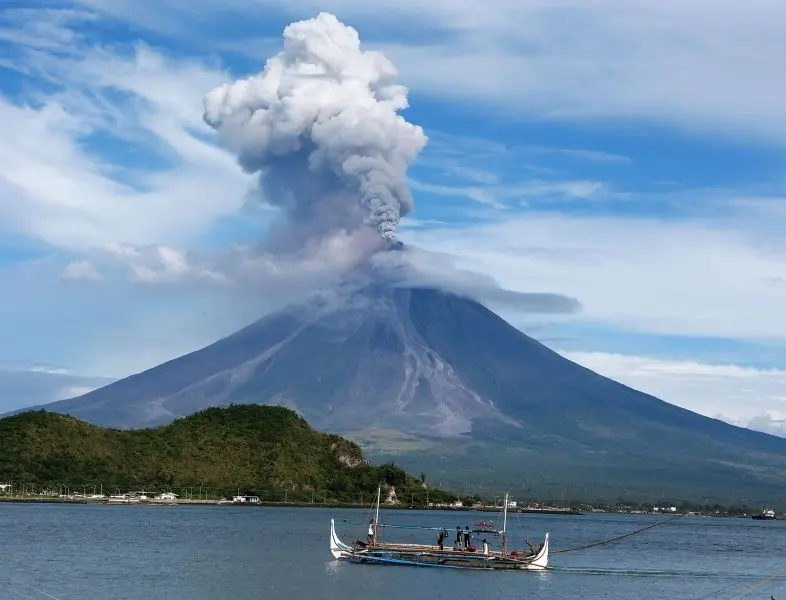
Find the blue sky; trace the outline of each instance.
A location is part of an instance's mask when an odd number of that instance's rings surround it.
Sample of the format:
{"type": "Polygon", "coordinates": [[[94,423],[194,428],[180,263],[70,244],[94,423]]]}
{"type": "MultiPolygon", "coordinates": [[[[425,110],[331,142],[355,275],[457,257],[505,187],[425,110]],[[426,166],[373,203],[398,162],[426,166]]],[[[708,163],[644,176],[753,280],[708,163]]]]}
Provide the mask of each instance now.
{"type": "Polygon", "coordinates": [[[284,2],[83,0],[76,2],[21,2],[0,16],[0,332],[0,410],[55,399],[140,370],[210,342],[293,298],[320,276],[311,265],[288,264],[291,278],[275,281],[246,246],[262,241],[274,211],[247,204],[254,182],[202,121],[202,98],[216,86],[260,72],[267,58],[280,50],[283,27],[325,9],[358,30],[364,48],[382,51],[398,68],[400,82],[410,88],[406,120],[422,126],[430,141],[408,172],[416,209],[399,226],[399,238],[422,248],[452,255],[457,266],[492,276],[502,287],[523,292],[554,292],[578,299],[583,309],[574,315],[532,315],[504,308],[504,317],[555,349],[595,370],[698,412],[785,435],[786,410],[786,285],[785,78],[781,65],[786,44],[777,25],[786,17],[786,8],[764,0],[749,2],[744,13],[703,0],[675,4],[643,0],[623,8],[610,0],[559,3],[490,1],[378,2],[372,12],[359,0],[284,2]],[[226,284],[229,270],[243,285],[226,284]]]}

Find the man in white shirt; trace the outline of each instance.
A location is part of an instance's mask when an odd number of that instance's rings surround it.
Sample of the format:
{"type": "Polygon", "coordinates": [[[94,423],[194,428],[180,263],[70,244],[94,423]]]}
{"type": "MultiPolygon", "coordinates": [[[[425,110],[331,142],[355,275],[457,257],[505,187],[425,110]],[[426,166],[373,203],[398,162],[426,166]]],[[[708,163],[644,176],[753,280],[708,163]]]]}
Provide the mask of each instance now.
{"type": "Polygon", "coordinates": [[[482,539],[482,551],[483,555],[488,555],[489,553],[489,549],[488,544],[486,539],[482,539]]]}
{"type": "Polygon", "coordinates": [[[369,525],[368,529],[367,542],[370,545],[376,545],[376,524],[374,519],[371,519],[369,525]]]}

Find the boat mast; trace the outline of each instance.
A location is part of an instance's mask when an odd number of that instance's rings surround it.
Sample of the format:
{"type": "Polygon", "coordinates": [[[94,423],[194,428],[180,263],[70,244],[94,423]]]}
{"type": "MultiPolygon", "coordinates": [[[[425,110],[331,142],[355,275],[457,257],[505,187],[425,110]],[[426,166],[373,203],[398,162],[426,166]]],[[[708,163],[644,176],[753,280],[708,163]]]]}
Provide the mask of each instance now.
{"type": "Polygon", "coordinates": [[[377,496],[375,517],[374,528],[374,536],[373,541],[376,546],[377,540],[378,531],[379,523],[380,500],[381,498],[381,484],[378,487],[378,492],[377,496]]]}
{"type": "Polygon", "coordinates": [[[503,517],[502,540],[502,551],[503,555],[506,554],[507,546],[506,523],[507,519],[508,499],[508,492],[506,492],[504,500],[503,517]]]}

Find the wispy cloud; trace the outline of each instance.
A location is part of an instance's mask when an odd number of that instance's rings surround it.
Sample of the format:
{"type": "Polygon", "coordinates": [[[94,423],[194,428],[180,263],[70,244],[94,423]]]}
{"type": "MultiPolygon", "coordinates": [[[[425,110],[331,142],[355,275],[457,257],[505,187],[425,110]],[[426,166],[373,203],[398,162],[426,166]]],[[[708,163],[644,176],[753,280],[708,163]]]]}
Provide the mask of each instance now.
{"type": "Polygon", "coordinates": [[[405,231],[404,240],[422,247],[456,256],[465,268],[490,275],[507,288],[521,291],[545,289],[580,299],[584,306],[580,319],[587,322],[646,332],[786,340],[786,330],[778,316],[786,299],[786,289],[765,283],[773,277],[784,276],[784,239],[755,237],[756,224],[736,220],[732,213],[725,222],[696,219],[677,220],[638,215],[560,214],[554,211],[529,211],[525,214],[474,224],[405,231]]]}
{"type": "Polygon", "coordinates": [[[146,244],[193,242],[210,227],[216,218],[235,212],[242,204],[249,182],[231,156],[208,141],[210,130],[201,122],[201,97],[210,87],[224,80],[222,74],[194,62],[173,63],[142,44],[129,56],[91,49],[76,57],[36,52],[28,58],[46,72],[57,91],[36,102],[11,101],[0,97],[0,118],[7,136],[17,143],[0,147],[0,215],[3,229],[27,235],[63,248],[82,249],[118,242],[146,244]]]}
{"type": "Polygon", "coordinates": [[[786,109],[778,100],[786,89],[779,58],[786,49],[780,26],[786,16],[786,7],[767,0],[750,1],[742,13],[732,4],[709,3],[705,0],[677,4],[645,0],[633,3],[598,0],[590,3],[573,1],[556,5],[545,0],[518,3],[496,0],[484,3],[436,1],[426,6],[419,2],[382,0],[372,12],[362,0],[303,1],[297,4],[276,0],[258,4],[223,3],[214,0],[142,2],[131,0],[83,0],[82,5],[162,34],[218,43],[259,37],[247,23],[274,18],[282,25],[294,18],[310,17],[318,10],[333,11],[356,26],[376,30],[378,39],[367,39],[392,57],[408,83],[421,95],[487,103],[492,110],[503,110],[520,118],[573,122],[638,123],[644,121],[661,123],[698,134],[717,133],[780,144],[786,127],[786,109]],[[374,27],[380,14],[385,14],[386,28],[374,27]],[[213,25],[219,17],[228,26],[217,29],[213,25]]]}
{"type": "Polygon", "coordinates": [[[587,200],[597,196],[604,190],[604,183],[592,181],[557,181],[531,180],[517,184],[503,185],[496,184],[463,186],[457,185],[442,185],[410,179],[410,183],[413,190],[431,193],[440,196],[468,198],[476,202],[493,208],[502,209],[507,208],[513,205],[525,206],[531,201],[547,202],[564,199],[579,200],[587,200]]]}
{"type": "Polygon", "coordinates": [[[450,173],[455,175],[460,178],[474,183],[490,185],[497,184],[500,178],[499,174],[492,171],[460,165],[448,165],[447,168],[450,173]]]}
{"type": "Polygon", "coordinates": [[[25,407],[44,404],[58,400],[66,399],[107,384],[114,380],[107,378],[82,376],[68,373],[66,369],[60,369],[34,367],[29,369],[0,367],[0,414],[25,407]]]}
{"type": "Polygon", "coordinates": [[[536,155],[561,155],[580,160],[599,163],[631,163],[632,161],[629,157],[625,155],[595,150],[591,150],[564,148],[555,148],[532,146],[521,148],[521,152],[529,152],[536,155]]]}
{"type": "MultiPolygon", "coordinates": [[[[539,167],[528,162],[539,157],[554,156],[562,156],[578,161],[584,161],[592,163],[613,163],[628,164],[632,162],[631,158],[622,154],[597,150],[528,144],[517,141],[502,142],[481,137],[451,134],[441,131],[429,131],[429,144],[425,152],[427,164],[439,164],[439,159],[458,175],[468,175],[467,179],[472,179],[472,175],[478,172],[473,166],[462,166],[457,170],[452,167],[451,159],[455,160],[470,161],[474,163],[490,161],[493,165],[502,161],[512,163],[516,162],[527,168],[535,168],[539,167]]],[[[480,182],[491,183],[485,175],[481,175],[480,182]]]]}
{"type": "Polygon", "coordinates": [[[12,8],[4,10],[0,20],[0,42],[5,42],[14,46],[19,49],[30,48],[43,51],[69,51],[81,38],[79,32],[74,29],[74,25],[82,24],[96,20],[97,15],[93,12],[71,8],[12,8]]]}
{"type": "Polygon", "coordinates": [[[599,352],[563,352],[564,356],[603,375],[682,407],[709,416],[716,417],[736,425],[744,426],[786,437],[786,370],[745,367],[733,364],[710,364],[684,360],[670,360],[641,356],[599,352]]]}
{"type": "Polygon", "coordinates": [[[606,0],[589,3],[568,3],[557,8],[545,1],[511,4],[500,0],[487,7],[487,16],[468,6],[437,4],[430,11],[451,34],[440,44],[383,44],[400,66],[410,84],[433,95],[468,101],[482,101],[522,118],[574,122],[638,123],[645,121],[662,123],[698,134],[719,133],[739,138],[762,139],[778,144],[786,127],[786,110],[774,103],[773,90],[786,90],[786,77],[771,75],[779,71],[776,57],[783,53],[785,43],[775,24],[786,18],[786,8],[774,2],[756,2],[742,15],[731,7],[699,2],[678,5],[651,1],[623,4],[606,0]]]}

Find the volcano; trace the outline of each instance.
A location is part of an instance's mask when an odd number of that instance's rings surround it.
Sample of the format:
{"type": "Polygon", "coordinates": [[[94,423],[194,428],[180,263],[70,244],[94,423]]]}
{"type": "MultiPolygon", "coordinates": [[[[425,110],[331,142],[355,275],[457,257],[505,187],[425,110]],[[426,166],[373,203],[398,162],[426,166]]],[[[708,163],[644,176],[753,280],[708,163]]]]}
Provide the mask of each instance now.
{"type": "Polygon", "coordinates": [[[344,434],[360,442],[372,458],[394,458],[401,466],[427,471],[431,479],[472,489],[515,484],[521,490],[560,490],[587,496],[674,494],[729,502],[732,493],[766,498],[786,490],[786,440],[701,416],[625,386],[571,362],[515,328],[475,300],[439,290],[379,284],[318,296],[270,315],[209,346],[84,395],[44,407],[104,426],[131,428],[157,426],[208,407],[240,403],[282,405],[300,412],[315,428],[344,434]]]}

